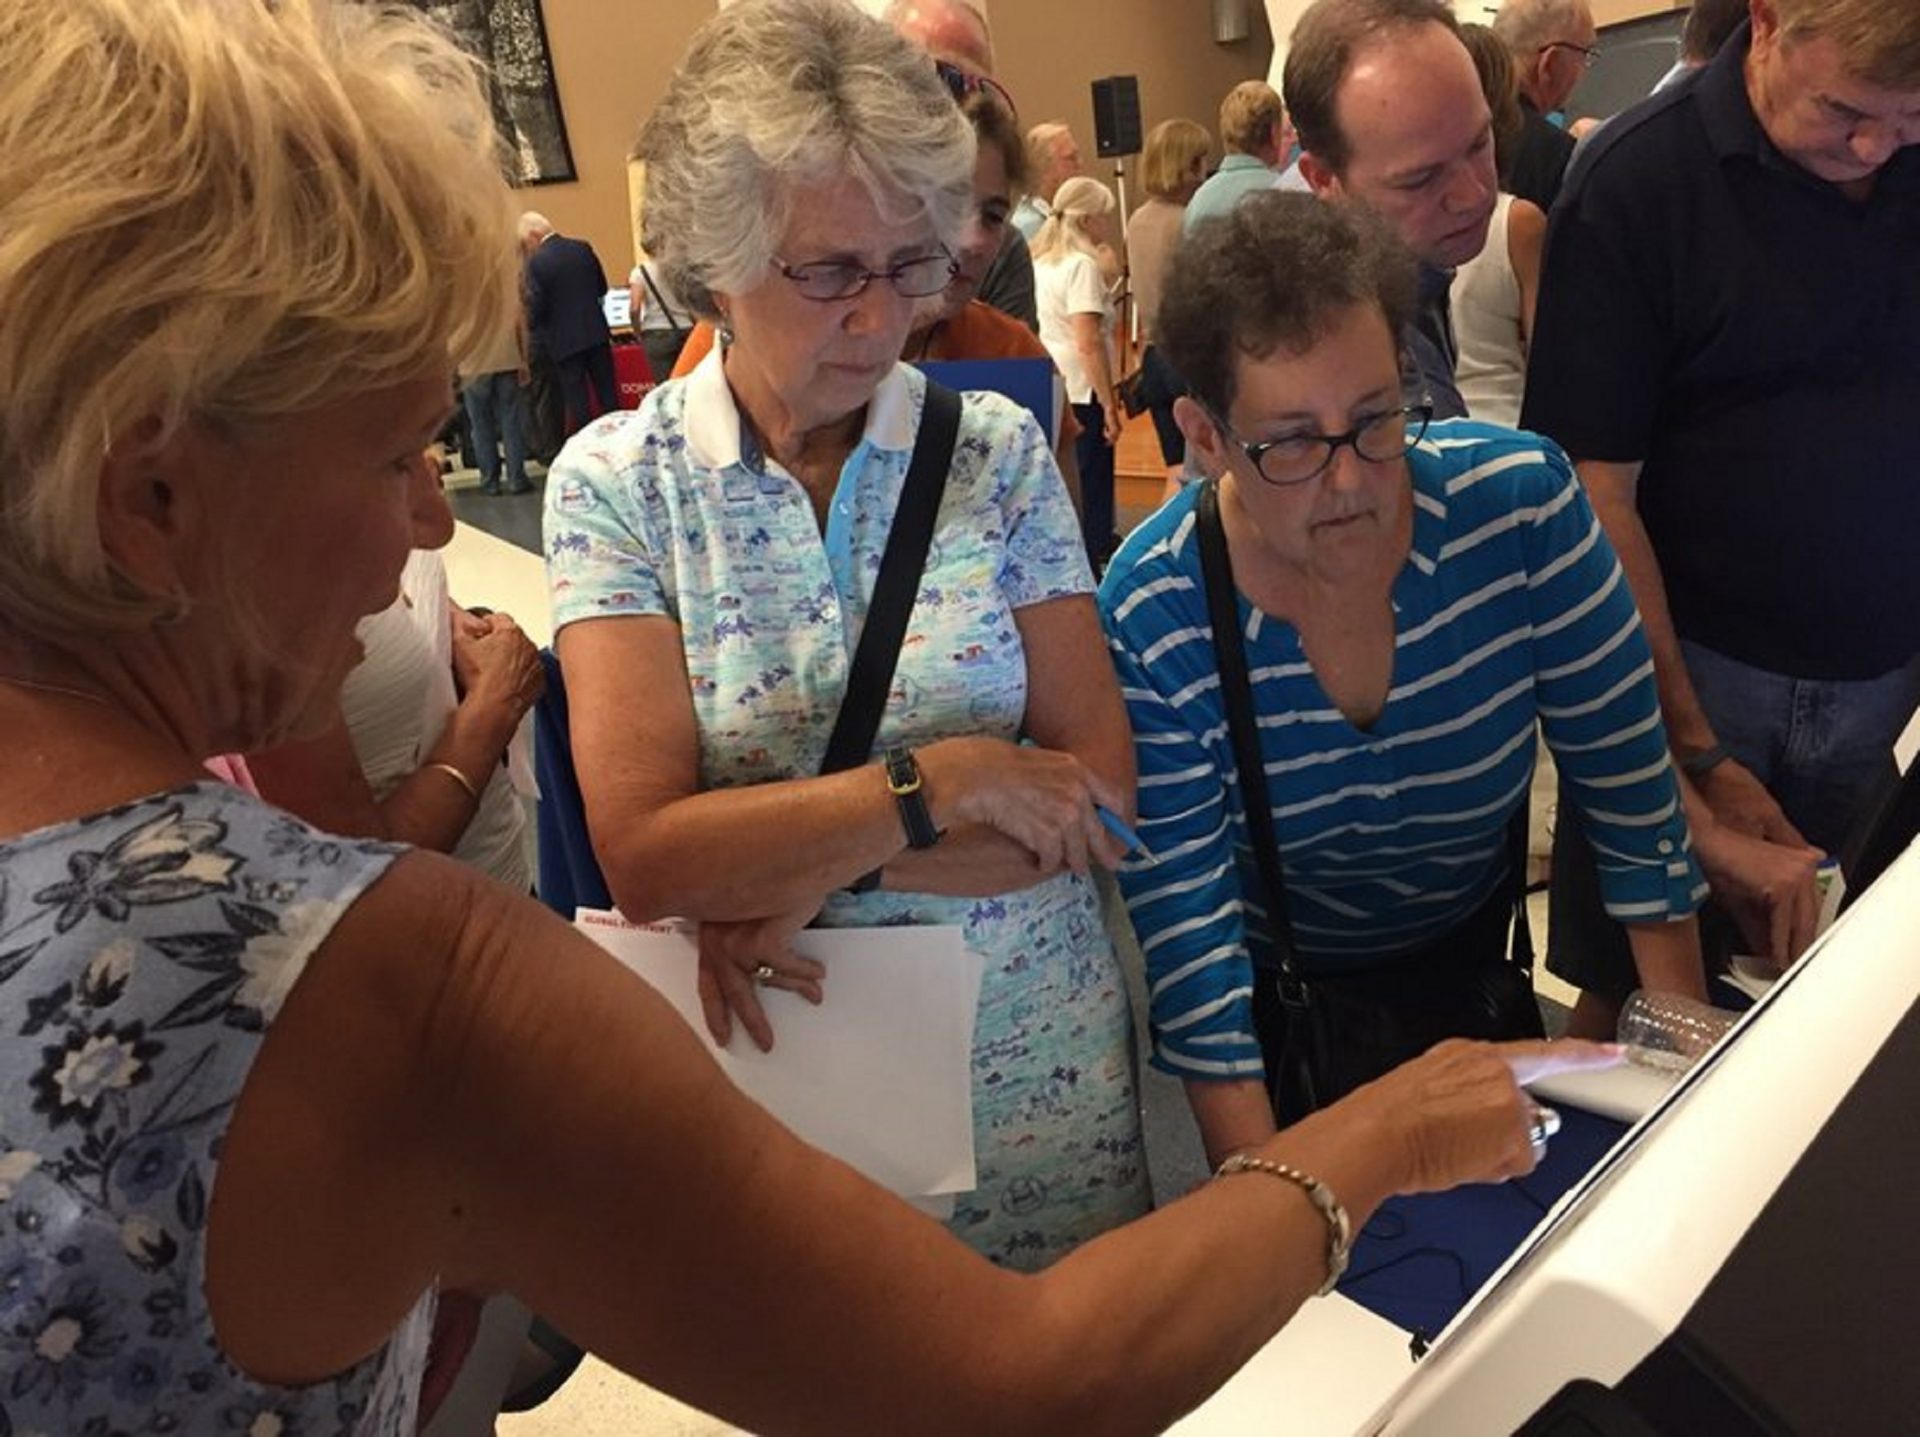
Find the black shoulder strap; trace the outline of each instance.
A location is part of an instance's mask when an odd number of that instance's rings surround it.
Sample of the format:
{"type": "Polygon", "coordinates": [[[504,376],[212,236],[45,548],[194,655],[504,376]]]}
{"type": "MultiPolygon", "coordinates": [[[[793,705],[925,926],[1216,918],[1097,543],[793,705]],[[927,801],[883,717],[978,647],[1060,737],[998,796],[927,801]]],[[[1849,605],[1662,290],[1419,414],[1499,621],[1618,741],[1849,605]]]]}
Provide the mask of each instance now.
{"type": "Polygon", "coordinates": [[[687,334],[687,327],[667,302],[652,276],[649,265],[641,265],[641,275],[646,288],[660,308],[673,332],[677,335],[687,334]]]}
{"type": "Polygon", "coordinates": [[[864,765],[870,758],[931,543],[958,434],[962,400],[956,391],[928,380],[918,434],[858,644],[851,665],[848,684],[821,768],[823,775],[864,765]]]}
{"type": "Polygon", "coordinates": [[[1218,507],[1217,480],[1208,480],[1196,505],[1196,527],[1209,615],[1247,834],[1262,879],[1273,960],[1255,965],[1294,976],[1296,968],[1282,872],[1266,783],[1230,558],[1218,507]]]}

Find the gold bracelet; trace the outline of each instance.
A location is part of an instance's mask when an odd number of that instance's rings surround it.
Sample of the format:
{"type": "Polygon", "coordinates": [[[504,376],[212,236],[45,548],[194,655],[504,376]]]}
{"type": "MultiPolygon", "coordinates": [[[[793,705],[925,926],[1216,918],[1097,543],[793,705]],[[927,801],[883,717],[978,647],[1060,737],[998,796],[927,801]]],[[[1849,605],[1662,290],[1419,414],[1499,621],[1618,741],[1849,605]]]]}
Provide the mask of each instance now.
{"type": "Polygon", "coordinates": [[[1325,1222],[1328,1229],[1327,1278],[1315,1295],[1325,1295],[1332,1292],[1349,1264],[1352,1244],[1351,1225],[1345,1209],[1327,1185],[1312,1176],[1285,1164],[1244,1154],[1234,1154],[1221,1163],[1215,1174],[1216,1179],[1244,1172],[1260,1172],[1289,1182],[1301,1188],[1325,1222]]]}
{"type": "Polygon", "coordinates": [[[479,792],[471,779],[458,768],[450,763],[440,762],[431,762],[423,765],[424,768],[445,774],[458,784],[458,785],[477,806],[480,798],[479,792]]]}

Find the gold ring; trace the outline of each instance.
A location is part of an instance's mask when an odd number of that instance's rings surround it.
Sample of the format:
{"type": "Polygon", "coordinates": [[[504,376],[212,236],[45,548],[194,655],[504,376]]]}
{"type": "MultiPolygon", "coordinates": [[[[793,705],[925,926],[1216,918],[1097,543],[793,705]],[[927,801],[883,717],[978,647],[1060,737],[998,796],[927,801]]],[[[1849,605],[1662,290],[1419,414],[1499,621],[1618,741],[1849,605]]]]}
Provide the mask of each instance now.
{"type": "Polygon", "coordinates": [[[761,963],[753,971],[752,975],[756,982],[763,986],[770,985],[778,975],[776,970],[769,964],[761,963]]]}

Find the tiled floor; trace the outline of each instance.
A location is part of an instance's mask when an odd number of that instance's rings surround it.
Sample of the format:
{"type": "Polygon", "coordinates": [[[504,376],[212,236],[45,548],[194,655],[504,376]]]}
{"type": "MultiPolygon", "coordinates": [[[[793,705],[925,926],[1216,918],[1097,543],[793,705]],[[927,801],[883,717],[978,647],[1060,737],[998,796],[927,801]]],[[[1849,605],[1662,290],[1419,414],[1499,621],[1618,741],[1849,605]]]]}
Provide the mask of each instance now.
{"type": "MultiPolygon", "coordinates": [[[[541,644],[551,640],[542,566],[538,559],[541,506],[539,491],[523,496],[485,496],[473,487],[476,475],[457,474],[449,486],[460,527],[446,555],[452,591],[459,602],[506,610],[541,644]]],[[[553,1399],[531,1413],[500,1418],[497,1429],[502,1437],[598,1437],[602,1434],[638,1434],[642,1437],[697,1437],[734,1430],[590,1359],[553,1399]]],[[[1143,1065],[1142,1094],[1147,1154],[1156,1194],[1164,1201],[1183,1192],[1204,1176],[1204,1161],[1179,1083],[1143,1065]]],[[[1160,475],[1150,430],[1144,418],[1133,421],[1122,443],[1120,504],[1123,523],[1135,523],[1158,502],[1160,475]]],[[[1143,1012],[1142,959],[1123,920],[1112,924],[1135,996],[1136,1013],[1143,1012]]],[[[1551,1027],[1560,1022],[1573,993],[1539,968],[1535,982],[1551,1027]]],[[[1533,822],[1537,848],[1550,823],[1551,781],[1536,784],[1533,822]]],[[[1543,895],[1531,903],[1537,945],[1544,945],[1545,904],[1543,895]]]]}

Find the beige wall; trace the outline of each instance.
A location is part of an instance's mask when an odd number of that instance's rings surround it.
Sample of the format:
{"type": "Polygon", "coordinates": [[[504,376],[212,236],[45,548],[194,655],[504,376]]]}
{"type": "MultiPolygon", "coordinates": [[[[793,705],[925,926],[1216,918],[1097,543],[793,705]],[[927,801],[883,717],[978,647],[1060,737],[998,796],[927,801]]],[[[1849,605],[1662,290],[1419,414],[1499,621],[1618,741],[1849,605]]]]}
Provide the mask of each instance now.
{"type": "Polygon", "coordinates": [[[1597,23],[1601,27],[1671,11],[1688,8],[1687,0],[1589,0],[1597,23]]]}
{"type": "MultiPolygon", "coordinates": [[[[1089,82],[1096,77],[1130,73],[1139,76],[1144,126],[1182,114],[1214,129],[1219,99],[1235,82],[1265,74],[1271,42],[1258,1],[1252,4],[1252,34],[1230,46],[1213,43],[1210,0],[1003,0],[991,7],[1002,78],[1016,97],[1025,123],[1065,117],[1079,136],[1090,166],[1095,162],[1089,82]]],[[[625,155],[694,29],[716,9],[713,0],[543,0],[559,93],[579,178],[575,183],[536,186],[520,192],[524,206],[544,211],[561,231],[590,240],[617,284],[633,257],[625,155]]]]}
{"type": "Polygon", "coordinates": [[[587,239],[600,255],[611,283],[622,283],[632,260],[626,156],[643,121],[696,27],[715,12],[712,0],[542,0],[559,95],[579,179],[575,182],[530,187],[519,192],[522,205],[545,212],[561,232],[587,239]]]}
{"type": "MultiPolygon", "coordinates": [[[[992,10],[999,75],[1016,98],[1024,124],[1064,118],[1076,132],[1090,171],[1111,181],[1111,162],[1096,162],[1090,84],[1094,78],[1132,74],[1139,78],[1143,133],[1167,118],[1187,117],[1216,132],[1219,103],[1227,90],[1244,79],[1265,77],[1272,42],[1260,4],[1250,4],[1250,34],[1246,40],[1224,45],[1213,42],[1211,0],[1004,0],[992,10]]],[[[1137,166],[1129,164],[1130,204],[1142,197],[1135,184],[1137,166]]]]}

